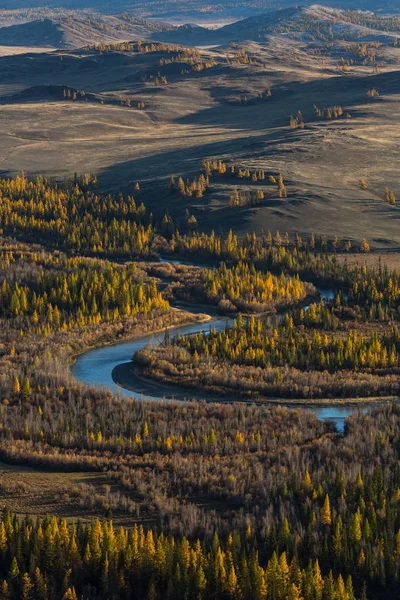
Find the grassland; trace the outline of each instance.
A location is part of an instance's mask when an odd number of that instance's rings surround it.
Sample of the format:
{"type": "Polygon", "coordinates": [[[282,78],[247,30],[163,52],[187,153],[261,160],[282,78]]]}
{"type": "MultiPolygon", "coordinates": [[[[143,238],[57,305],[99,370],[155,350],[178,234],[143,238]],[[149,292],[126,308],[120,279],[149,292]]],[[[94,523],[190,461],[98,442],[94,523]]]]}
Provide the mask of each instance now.
{"type": "Polygon", "coordinates": [[[200,229],[222,231],[232,228],[238,232],[278,230],[305,234],[320,233],[358,240],[366,236],[373,247],[384,249],[399,246],[398,208],[384,201],[386,187],[399,196],[397,169],[399,148],[398,107],[400,50],[387,39],[377,51],[375,63],[355,56],[352,42],[336,40],[332,45],[302,39],[293,34],[276,33],[259,42],[242,42],[235,48],[225,46],[201,50],[196,61],[215,65],[196,71],[187,56],[166,65],[159,62],[171,59],[171,51],[161,50],[144,54],[116,50],[104,53],[93,50],[65,51],[1,58],[0,88],[1,172],[10,174],[22,168],[28,173],[64,177],[85,169],[98,175],[100,189],[133,192],[136,181],[140,181],[140,192],[134,194],[158,216],[168,211],[181,227],[187,210],[196,217],[200,229]],[[250,169],[263,169],[268,174],[283,174],[289,197],[281,199],[267,181],[262,187],[265,197],[257,206],[230,206],[229,199],[236,188],[244,195],[255,187],[249,182],[215,177],[202,198],[186,198],[168,193],[169,177],[195,178],[201,173],[203,158],[228,160],[250,169]],[[333,106],[343,107],[344,115],[336,120],[317,117],[314,106],[324,109],[333,106]],[[290,129],[289,118],[301,110],[305,128],[290,129]],[[86,92],[85,100],[74,101],[64,97],[64,90],[86,92]],[[360,189],[359,180],[366,179],[369,189],[360,189]],[[368,97],[371,88],[379,91],[379,97],[368,97]],[[159,74],[168,81],[155,85],[159,74]]]}

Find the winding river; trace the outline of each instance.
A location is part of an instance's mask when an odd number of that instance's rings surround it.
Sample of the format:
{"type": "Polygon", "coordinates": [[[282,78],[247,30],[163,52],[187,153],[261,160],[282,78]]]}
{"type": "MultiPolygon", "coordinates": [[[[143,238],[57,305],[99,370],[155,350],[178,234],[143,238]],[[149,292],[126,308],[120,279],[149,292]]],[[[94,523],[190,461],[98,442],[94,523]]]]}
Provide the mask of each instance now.
{"type": "MultiPolygon", "coordinates": [[[[149,335],[131,340],[86,351],[78,357],[72,367],[72,373],[81,383],[92,386],[109,389],[120,396],[126,396],[144,400],[165,400],[191,398],[197,399],[204,398],[205,394],[182,390],[157,382],[144,381],[136,377],[131,370],[129,378],[129,385],[123,388],[116,384],[113,378],[113,371],[131,363],[131,358],[135,352],[150,344],[159,344],[163,339],[164,333],[149,335]]],[[[343,431],[345,419],[354,412],[355,408],[351,406],[331,405],[333,406],[315,406],[308,408],[317,414],[319,419],[333,421],[339,431],[343,431]]],[[[211,327],[219,331],[225,328],[228,318],[213,318],[213,320],[202,324],[198,323],[174,328],[173,334],[191,334],[203,331],[208,332],[211,327]]],[[[323,299],[332,299],[334,295],[334,289],[318,288],[323,299]]]]}

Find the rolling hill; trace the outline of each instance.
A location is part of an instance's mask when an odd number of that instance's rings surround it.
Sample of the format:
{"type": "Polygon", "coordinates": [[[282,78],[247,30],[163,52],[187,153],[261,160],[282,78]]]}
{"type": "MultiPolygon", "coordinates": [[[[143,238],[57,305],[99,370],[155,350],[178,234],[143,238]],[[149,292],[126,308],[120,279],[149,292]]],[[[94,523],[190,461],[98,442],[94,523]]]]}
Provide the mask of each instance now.
{"type": "Polygon", "coordinates": [[[77,48],[90,44],[107,43],[132,39],[149,39],[160,32],[167,32],[174,27],[154,21],[147,21],[140,18],[132,19],[126,16],[114,16],[80,12],[74,13],[50,13],[49,18],[41,18],[17,24],[6,26],[0,28],[0,46],[14,46],[68,48],[77,48]]]}
{"type": "Polygon", "coordinates": [[[269,13],[247,18],[216,29],[208,29],[204,27],[185,25],[171,29],[166,32],[159,31],[152,37],[161,40],[178,43],[200,45],[219,45],[234,42],[253,41],[260,42],[267,39],[270,35],[278,33],[289,34],[311,41],[316,39],[329,42],[335,39],[341,40],[346,39],[350,40],[375,39],[385,36],[395,38],[400,36],[400,17],[379,16],[355,11],[343,11],[315,4],[301,8],[290,8],[273,11],[269,13]]]}
{"type": "Polygon", "coordinates": [[[204,230],[226,231],[231,227],[239,232],[275,230],[306,233],[316,232],[358,239],[365,236],[376,246],[400,245],[398,208],[385,202],[385,188],[399,195],[397,168],[400,143],[398,130],[400,82],[400,49],[395,43],[397,21],[312,6],[307,9],[290,9],[229,25],[216,31],[186,27],[152,30],[147,21],[133,21],[148,30],[149,42],[114,43],[76,50],[65,47],[56,51],[0,58],[0,162],[3,173],[14,173],[22,169],[33,175],[43,172],[52,177],[69,177],[84,170],[98,175],[99,189],[132,192],[137,181],[141,182],[139,197],[157,217],[167,212],[181,225],[188,210],[204,230]],[[215,176],[202,197],[171,194],[167,185],[171,176],[192,181],[201,174],[203,159],[220,160],[267,173],[266,182],[257,186],[244,179],[215,176]],[[281,172],[288,191],[288,198],[280,198],[268,175],[277,178],[281,172]],[[214,36],[214,41],[199,49],[188,47],[190,36],[214,36]],[[369,182],[366,191],[358,184],[362,178],[369,182]],[[239,205],[229,200],[238,190],[239,205]],[[173,44],[181,35],[187,46],[173,44]],[[169,41],[157,43],[159,36],[169,41]]]}
{"type": "Polygon", "coordinates": [[[290,7],[247,18],[216,28],[209,28],[188,23],[178,26],[159,21],[130,16],[126,14],[113,16],[90,12],[80,11],[76,12],[50,11],[47,16],[11,25],[0,27],[0,46],[18,47],[22,45],[28,47],[75,48],[102,43],[110,43],[129,40],[144,40],[163,41],[169,43],[196,46],[214,46],[247,41],[262,42],[267,40],[271,35],[284,34],[310,41],[316,40],[330,42],[335,39],[360,40],[394,38],[400,36],[400,18],[355,11],[343,11],[314,4],[310,6],[299,8],[290,7]]]}
{"type": "Polygon", "coordinates": [[[318,40],[324,42],[330,42],[335,39],[352,41],[380,39],[391,39],[400,37],[400,16],[378,15],[372,13],[346,10],[339,10],[316,4],[304,7],[289,7],[250,17],[216,28],[203,27],[198,25],[186,24],[179,26],[165,26],[158,22],[148,21],[143,21],[141,29],[137,19],[132,21],[136,28],[134,39],[142,38],[186,45],[222,45],[234,42],[244,42],[249,41],[260,42],[268,40],[269,36],[277,34],[286,34],[309,41],[318,40]]]}

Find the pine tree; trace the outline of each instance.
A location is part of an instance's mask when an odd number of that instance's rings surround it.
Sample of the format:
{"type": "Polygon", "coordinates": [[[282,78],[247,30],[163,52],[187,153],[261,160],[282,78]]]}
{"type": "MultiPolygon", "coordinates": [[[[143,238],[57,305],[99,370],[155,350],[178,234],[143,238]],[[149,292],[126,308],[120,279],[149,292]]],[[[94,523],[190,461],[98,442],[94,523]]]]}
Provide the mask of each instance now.
{"type": "Polygon", "coordinates": [[[366,583],[364,580],[363,582],[361,596],[360,595],[360,600],[368,600],[367,593],[367,588],[366,583]]]}
{"type": "Polygon", "coordinates": [[[12,560],[11,565],[9,571],[9,578],[13,580],[17,579],[19,577],[20,573],[17,560],[15,556],[14,556],[12,560]]]}
{"type": "Polygon", "coordinates": [[[330,502],[328,494],[327,494],[325,498],[325,500],[321,510],[321,521],[323,525],[331,526],[331,513],[330,502]]]}
{"type": "Polygon", "coordinates": [[[232,565],[227,579],[226,588],[227,593],[230,598],[235,598],[236,591],[237,587],[237,577],[235,571],[234,566],[232,565]]]}
{"type": "Polygon", "coordinates": [[[32,391],[30,382],[28,378],[27,377],[24,381],[22,388],[22,393],[25,398],[29,398],[32,394],[32,391]]]}
{"type": "Polygon", "coordinates": [[[294,583],[290,585],[288,593],[286,597],[285,596],[285,600],[303,600],[302,596],[301,596],[299,588],[294,584],[294,583]]]}
{"type": "Polygon", "coordinates": [[[360,245],[360,252],[365,253],[366,253],[370,251],[370,247],[368,243],[365,238],[363,238],[360,245]]]}
{"type": "Polygon", "coordinates": [[[11,594],[10,594],[8,582],[5,580],[1,583],[0,588],[0,600],[11,600],[11,594]]]}
{"type": "Polygon", "coordinates": [[[27,572],[22,577],[22,600],[29,600],[31,597],[31,592],[34,587],[34,586],[27,572]]]}
{"type": "Polygon", "coordinates": [[[361,515],[359,510],[358,509],[355,515],[354,515],[351,527],[351,536],[354,542],[358,543],[361,541],[362,537],[361,519],[361,515]]]}
{"type": "Polygon", "coordinates": [[[306,489],[306,490],[310,492],[313,488],[312,482],[309,471],[307,469],[303,478],[303,484],[306,489]]]}
{"type": "Polygon", "coordinates": [[[74,587],[71,587],[67,589],[62,598],[62,600],[78,600],[77,597],[77,595],[74,587]]]}

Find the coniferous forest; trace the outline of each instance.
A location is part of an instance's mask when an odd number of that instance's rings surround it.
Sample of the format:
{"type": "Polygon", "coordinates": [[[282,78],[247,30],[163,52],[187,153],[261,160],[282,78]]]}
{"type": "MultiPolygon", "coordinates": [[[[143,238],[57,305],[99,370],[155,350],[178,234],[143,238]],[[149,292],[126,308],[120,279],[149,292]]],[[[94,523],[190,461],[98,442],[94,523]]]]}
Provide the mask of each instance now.
{"type": "MultiPolygon", "coordinates": [[[[143,600],[377,600],[400,597],[400,408],[398,404],[400,364],[400,274],[380,261],[364,261],[371,249],[367,241],[268,232],[264,235],[206,234],[193,229],[189,218],[177,223],[167,215],[156,218],[132,197],[99,194],[92,175],[61,183],[22,175],[0,182],[0,600],[143,600]],[[141,400],[78,382],[69,369],[78,354],[87,350],[157,331],[161,341],[125,358],[137,379],[186,391],[187,401],[141,400]],[[67,478],[78,473],[88,482],[53,497],[50,511],[33,510],[30,475],[67,478]],[[307,409],[318,403],[329,408],[339,403],[355,405],[342,430],[307,409]],[[199,333],[176,334],[171,327],[204,322],[208,325],[199,333]],[[19,485],[11,486],[8,474],[20,468],[19,485]],[[217,316],[226,318],[225,327],[215,328],[212,322],[217,316]],[[205,400],[189,398],[194,387],[205,400]]],[[[210,175],[222,167],[205,163],[210,175]]]]}

